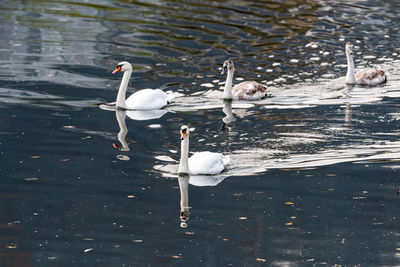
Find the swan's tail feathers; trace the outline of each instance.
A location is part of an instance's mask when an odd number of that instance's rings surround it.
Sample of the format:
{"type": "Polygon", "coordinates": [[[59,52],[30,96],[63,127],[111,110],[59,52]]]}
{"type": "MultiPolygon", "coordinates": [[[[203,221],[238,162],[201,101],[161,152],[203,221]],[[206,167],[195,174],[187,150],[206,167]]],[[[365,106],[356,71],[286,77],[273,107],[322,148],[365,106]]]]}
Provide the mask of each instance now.
{"type": "Polygon", "coordinates": [[[223,165],[226,166],[230,161],[230,157],[227,155],[222,155],[222,157],[223,165]]]}
{"type": "Polygon", "coordinates": [[[177,97],[181,96],[183,94],[176,92],[172,93],[168,93],[167,96],[167,102],[170,103],[171,103],[172,100],[177,97]]]}

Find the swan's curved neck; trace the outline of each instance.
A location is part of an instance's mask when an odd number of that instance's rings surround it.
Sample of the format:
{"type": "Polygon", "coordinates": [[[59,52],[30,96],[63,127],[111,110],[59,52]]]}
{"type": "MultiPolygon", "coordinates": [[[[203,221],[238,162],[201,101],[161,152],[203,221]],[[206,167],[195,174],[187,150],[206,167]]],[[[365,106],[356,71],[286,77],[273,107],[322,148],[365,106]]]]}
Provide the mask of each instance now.
{"type": "Polygon", "coordinates": [[[232,99],[232,87],[234,71],[234,68],[230,69],[228,69],[227,74],[226,83],[225,81],[225,86],[223,94],[223,98],[226,99],[232,99]]]}
{"type": "Polygon", "coordinates": [[[185,138],[185,139],[181,141],[181,156],[179,165],[178,170],[178,174],[189,174],[188,160],[189,146],[189,133],[185,138]]]}
{"type": "Polygon", "coordinates": [[[346,49],[347,67],[348,65],[347,72],[345,82],[345,83],[349,84],[353,84],[355,83],[354,68],[354,62],[353,57],[346,49]]]}
{"type": "Polygon", "coordinates": [[[126,98],[126,92],[129,81],[132,71],[130,70],[124,72],[123,76],[119,89],[116,102],[116,107],[125,108],[127,108],[125,100],[126,98]]]}

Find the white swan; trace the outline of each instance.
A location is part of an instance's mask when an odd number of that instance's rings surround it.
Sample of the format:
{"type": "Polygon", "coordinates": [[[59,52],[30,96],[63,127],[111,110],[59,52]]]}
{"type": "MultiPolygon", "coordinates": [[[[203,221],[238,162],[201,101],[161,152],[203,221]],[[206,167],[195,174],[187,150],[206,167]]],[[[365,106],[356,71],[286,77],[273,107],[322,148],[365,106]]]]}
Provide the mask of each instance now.
{"type": "Polygon", "coordinates": [[[124,111],[129,118],[133,120],[148,120],[157,119],[168,113],[168,110],[164,109],[143,110],[127,110],[124,108],[116,108],[115,103],[116,105],[116,101],[111,103],[103,103],[99,104],[99,107],[104,110],[111,111],[124,111]]]}
{"type": "Polygon", "coordinates": [[[234,65],[232,60],[226,60],[223,64],[223,68],[221,73],[223,76],[227,71],[227,77],[223,94],[223,99],[234,99],[253,100],[257,100],[266,97],[267,91],[267,87],[261,84],[254,81],[248,81],[242,82],[232,88],[233,77],[235,69],[234,65]]]}
{"type": "Polygon", "coordinates": [[[180,129],[181,135],[181,156],[179,165],[178,169],[178,173],[183,174],[189,174],[198,175],[196,174],[212,175],[220,173],[225,169],[225,167],[230,160],[229,156],[225,156],[221,154],[207,151],[202,152],[198,152],[194,154],[188,159],[189,147],[189,139],[190,131],[188,126],[184,125],[180,129]]]}
{"type": "Polygon", "coordinates": [[[347,84],[353,84],[368,85],[372,86],[380,84],[386,82],[387,77],[384,71],[373,68],[368,68],[362,69],[358,71],[354,74],[354,70],[353,49],[353,45],[348,41],[345,46],[346,55],[347,59],[347,63],[348,67],[345,82],[347,84]]]}
{"type": "Polygon", "coordinates": [[[159,89],[143,89],[133,94],[125,100],[126,92],[129,80],[131,76],[132,71],[132,67],[130,63],[125,61],[118,63],[116,69],[111,73],[114,74],[121,71],[124,72],[123,76],[118,93],[116,103],[116,108],[139,110],[149,110],[160,109],[167,105],[174,97],[174,96],[166,93],[159,89]]]}

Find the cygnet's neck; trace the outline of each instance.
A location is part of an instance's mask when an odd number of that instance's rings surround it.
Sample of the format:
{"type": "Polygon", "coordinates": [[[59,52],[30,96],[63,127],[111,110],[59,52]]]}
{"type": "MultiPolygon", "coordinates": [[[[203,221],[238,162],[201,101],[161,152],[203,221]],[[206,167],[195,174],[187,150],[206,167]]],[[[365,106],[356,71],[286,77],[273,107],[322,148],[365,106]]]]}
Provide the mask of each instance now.
{"type": "Polygon", "coordinates": [[[125,100],[126,98],[126,92],[130,77],[131,77],[132,70],[128,70],[124,72],[123,76],[119,89],[116,102],[116,107],[123,108],[127,108],[125,100]]]}
{"type": "Polygon", "coordinates": [[[347,84],[355,84],[354,67],[354,62],[353,57],[346,49],[347,67],[348,65],[347,72],[345,82],[347,84]]]}
{"type": "Polygon", "coordinates": [[[230,69],[228,69],[227,74],[226,83],[225,81],[225,86],[223,94],[223,98],[228,100],[232,99],[232,85],[234,72],[234,68],[230,69]]]}
{"type": "Polygon", "coordinates": [[[178,174],[189,174],[188,160],[189,146],[189,134],[187,134],[185,138],[182,140],[181,141],[181,156],[179,165],[178,170],[178,174]]]}

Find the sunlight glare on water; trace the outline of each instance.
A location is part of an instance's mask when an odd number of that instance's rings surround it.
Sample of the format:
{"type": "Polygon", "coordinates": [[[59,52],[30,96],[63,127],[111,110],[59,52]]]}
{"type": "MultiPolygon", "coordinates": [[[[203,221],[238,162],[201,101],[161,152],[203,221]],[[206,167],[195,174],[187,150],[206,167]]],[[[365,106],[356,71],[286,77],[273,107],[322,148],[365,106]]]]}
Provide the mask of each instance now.
{"type": "Polygon", "coordinates": [[[118,0],[82,1],[41,1],[8,1],[0,4],[0,157],[0,185],[1,266],[160,266],[191,265],[195,266],[258,265],[280,266],[321,265],[359,265],[386,266],[399,265],[398,180],[400,150],[399,131],[400,62],[398,1],[298,1],[140,1],[118,0]],[[148,111],[118,110],[106,103],[115,102],[122,74],[110,74],[120,61],[129,61],[134,69],[126,96],[145,88],[158,88],[177,97],[165,109],[148,111]],[[180,127],[184,123],[191,128],[190,152],[211,151],[229,155],[231,160],[225,171],[218,175],[178,177],[177,171],[180,155],[180,127]],[[220,75],[223,62],[231,58],[235,65],[234,84],[253,79],[269,87],[269,96],[263,100],[229,102],[221,99],[226,77],[220,75]],[[344,44],[349,41],[353,43],[356,68],[376,66],[388,73],[388,83],[376,87],[344,86],[347,65],[344,44]]]}

